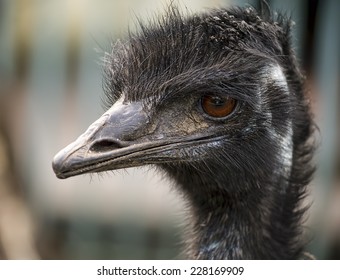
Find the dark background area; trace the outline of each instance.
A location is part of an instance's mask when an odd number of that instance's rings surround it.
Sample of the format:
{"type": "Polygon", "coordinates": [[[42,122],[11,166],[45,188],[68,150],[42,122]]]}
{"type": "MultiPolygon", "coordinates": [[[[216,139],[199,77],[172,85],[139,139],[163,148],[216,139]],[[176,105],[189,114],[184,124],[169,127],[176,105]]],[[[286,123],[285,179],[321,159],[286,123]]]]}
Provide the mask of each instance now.
{"type": "MultiPolygon", "coordinates": [[[[95,0],[16,0],[12,1],[0,0],[0,259],[177,259],[184,231],[185,205],[170,183],[149,168],[132,169],[100,175],[82,176],[65,180],[58,180],[52,171],[51,162],[55,153],[72,141],[103,112],[101,105],[102,88],[100,59],[110,48],[110,42],[125,37],[129,28],[134,30],[136,14],[145,19],[163,11],[170,1],[142,0],[121,0],[117,1],[95,0]]],[[[306,223],[311,240],[308,250],[319,259],[340,259],[340,114],[340,31],[340,0],[321,0],[280,1],[268,1],[273,10],[285,12],[291,16],[295,23],[293,38],[298,58],[305,70],[310,97],[316,121],[320,129],[320,147],[315,157],[319,167],[311,187],[307,203],[313,202],[306,223]]],[[[234,5],[259,7],[259,1],[181,0],[179,5],[195,12],[211,7],[226,7],[234,5]]]]}

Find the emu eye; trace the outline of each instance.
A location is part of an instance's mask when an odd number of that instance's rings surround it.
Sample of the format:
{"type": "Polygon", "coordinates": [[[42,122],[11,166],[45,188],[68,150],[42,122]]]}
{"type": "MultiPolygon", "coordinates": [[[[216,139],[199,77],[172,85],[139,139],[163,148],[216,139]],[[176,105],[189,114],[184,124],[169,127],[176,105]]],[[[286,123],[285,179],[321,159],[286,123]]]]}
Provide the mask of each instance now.
{"type": "Polygon", "coordinates": [[[201,105],[205,113],[212,117],[217,118],[222,118],[227,116],[231,114],[234,110],[236,106],[237,102],[236,100],[230,97],[223,97],[211,95],[206,95],[202,97],[201,101],[201,105]]]}

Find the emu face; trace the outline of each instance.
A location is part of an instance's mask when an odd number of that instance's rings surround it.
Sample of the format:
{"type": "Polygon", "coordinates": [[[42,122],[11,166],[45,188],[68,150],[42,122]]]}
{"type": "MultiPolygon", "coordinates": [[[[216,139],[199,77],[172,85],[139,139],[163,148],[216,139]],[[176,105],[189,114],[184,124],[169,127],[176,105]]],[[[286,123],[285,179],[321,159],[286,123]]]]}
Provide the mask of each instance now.
{"type": "MultiPolygon", "coordinates": [[[[223,160],[225,165],[236,168],[250,164],[257,164],[274,157],[291,159],[291,119],[289,115],[289,97],[284,77],[279,66],[264,65],[252,72],[253,78],[249,78],[249,69],[243,65],[219,65],[206,68],[198,68],[170,78],[166,87],[153,81],[155,91],[163,91],[150,101],[150,96],[144,99],[133,100],[129,94],[121,93],[119,98],[107,112],[89,127],[87,131],[73,143],[57,154],[52,165],[58,177],[63,178],[89,172],[94,172],[150,164],[182,163],[195,164],[217,158],[218,162],[223,160]],[[280,108],[280,112],[275,112],[274,108],[280,108]],[[233,73],[237,72],[236,78],[233,73]]],[[[276,159],[270,160],[275,165],[276,159]]]]}
{"type": "MultiPolygon", "coordinates": [[[[105,58],[106,64],[105,74],[108,103],[110,107],[107,112],[89,127],[87,131],[74,142],[58,153],[53,160],[53,168],[58,178],[65,178],[79,174],[151,164],[179,163],[184,164],[204,164],[212,159],[227,166],[232,170],[245,174],[256,165],[262,164],[262,168],[271,168],[282,158],[286,159],[287,165],[291,164],[292,151],[291,126],[291,99],[285,75],[280,63],[271,53],[275,51],[280,55],[280,47],[275,40],[268,47],[260,41],[255,43],[251,40],[256,36],[263,36],[260,29],[250,36],[254,23],[235,18],[235,13],[220,12],[184,19],[174,10],[162,21],[149,29],[142,27],[141,34],[131,38],[127,44],[117,44],[105,58]],[[243,41],[235,42],[239,38],[243,41]]],[[[249,14],[251,20],[256,16],[249,14]]]]}

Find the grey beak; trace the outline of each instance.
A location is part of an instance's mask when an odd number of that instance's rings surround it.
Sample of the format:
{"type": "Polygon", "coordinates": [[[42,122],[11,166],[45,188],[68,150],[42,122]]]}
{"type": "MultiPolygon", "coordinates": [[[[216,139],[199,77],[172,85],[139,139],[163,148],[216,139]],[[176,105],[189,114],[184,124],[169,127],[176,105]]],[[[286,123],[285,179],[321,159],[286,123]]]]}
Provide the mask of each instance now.
{"type": "Polygon", "coordinates": [[[137,150],[143,149],[144,144],[141,140],[143,132],[148,123],[148,118],[142,107],[140,102],[124,104],[123,102],[118,101],[105,113],[86,130],[80,137],[63,149],[54,157],[52,165],[54,172],[58,178],[65,178],[85,173],[94,172],[127,167],[137,165],[133,161],[126,160],[127,156],[137,150]],[[123,165],[120,159],[125,159],[123,165]]]}

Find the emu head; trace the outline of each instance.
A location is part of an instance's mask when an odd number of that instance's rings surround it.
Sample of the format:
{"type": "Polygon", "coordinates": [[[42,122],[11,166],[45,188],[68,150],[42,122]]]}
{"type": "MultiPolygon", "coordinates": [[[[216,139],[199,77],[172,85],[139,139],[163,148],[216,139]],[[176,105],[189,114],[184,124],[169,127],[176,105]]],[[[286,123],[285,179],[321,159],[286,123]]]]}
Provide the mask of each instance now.
{"type": "Polygon", "coordinates": [[[184,17],[175,8],[171,8],[167,15],[147,27],[142,24],[138,34],[130,36],[126,43],[117,43],[110,54],[105,55],[105,85],[108,110],[96,121],[74,142],[58,153],[53,160],[53,168],[58,178],[65,178],[81,174],[151,164],[157,164],[179,178],[182,169],[190,173],[200,172],[203,182],[205,176],[218,182],[233,180],[237,186],[239,181],[254,177],[266,179],[268,173],[289,178],[292,168],[295,148],[304,144],[309,135],[309,117],[302,91],[302,80],[291,49],[289,35],[290,29],[289,22],[283,18],[263,19],[253,8],[221,10],[214,10],[204,14],[184,17]]]}

